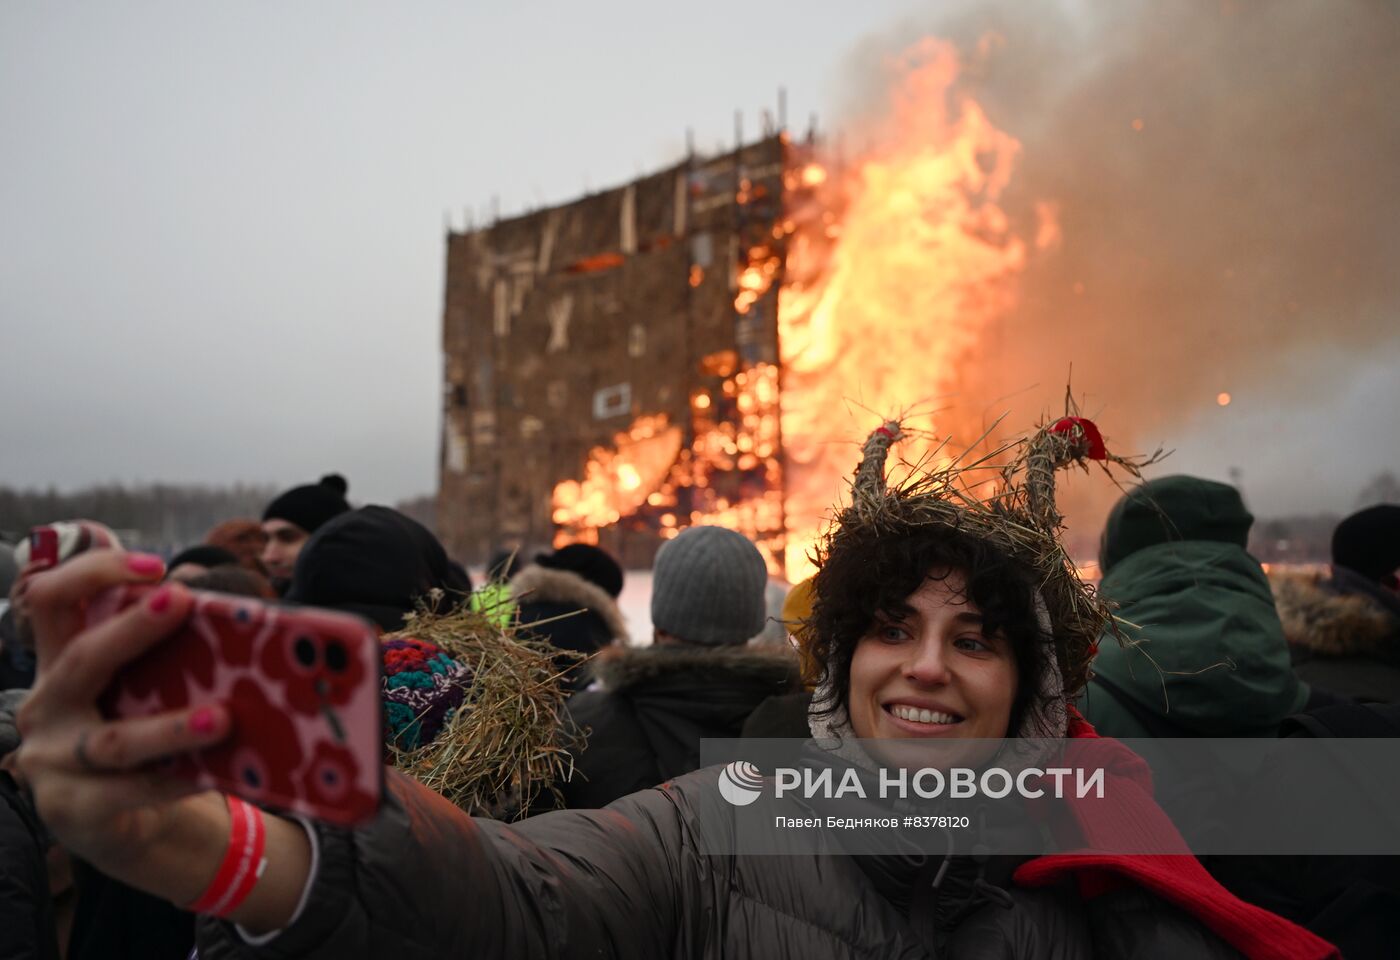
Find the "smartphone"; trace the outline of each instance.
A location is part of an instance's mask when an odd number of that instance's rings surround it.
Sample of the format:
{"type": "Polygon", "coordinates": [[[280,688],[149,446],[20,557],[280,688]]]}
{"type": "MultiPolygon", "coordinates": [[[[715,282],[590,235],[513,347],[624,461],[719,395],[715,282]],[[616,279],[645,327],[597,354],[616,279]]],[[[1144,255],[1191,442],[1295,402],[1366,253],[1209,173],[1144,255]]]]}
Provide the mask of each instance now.
{"type": "Polygon", "coordinates": [[[34,526],[29,533],[29,555],[31,563],[40,562],[49,567],[56,566],[59,560],[59,537],[58,532],[53,526],[34,526]]]}
{"type": "MultiPolygon", "coordinates": [[[[380,646],[376,630],[359,617],[312,608],[293,608],[232,595],[193,590],[195,601],[190,617],[176,634],[122,669],[100,698],[100,708],[109,719],[143,716],[220,701],[228,706],[233,719],[231,735],[217,746],[168,759],[165,768],[202,786],[236,794],[256,804],[274,807],[333,824],[351,826],[371,818],[378,809],[383,785],[380,646]]],[[[152,585],[115,587],[90,604],[87,621],[91,626],[140,601],[152,585]]]]}

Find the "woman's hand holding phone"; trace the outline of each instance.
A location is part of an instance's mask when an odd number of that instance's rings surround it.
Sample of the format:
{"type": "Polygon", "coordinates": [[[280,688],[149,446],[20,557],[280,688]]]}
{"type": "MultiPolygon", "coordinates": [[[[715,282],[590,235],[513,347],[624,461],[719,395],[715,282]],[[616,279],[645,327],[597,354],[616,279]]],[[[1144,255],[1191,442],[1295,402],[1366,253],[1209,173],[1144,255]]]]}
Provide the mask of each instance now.
{"type": "MultiPolygon", "coordinates": [[[[86,553],[34,578],[26,593],[38,660],[38,681],[17,716],[23,743],[8,762],[30,788],[42,818],[66,848],[108,874],[180,905],[193,901],[212,881],[229,841],[230,823],[223,797],[151,767],[156,760],[217,745],[230,734],[230,714],[223,704],[213,703],[146,716],[107,720],[99,708],[99,698],[123,667],[160,643],[184,623],[194,604],[189,591],[174,583],[163,584],[137,603],[91,627],[86,626],[89,605],[115,586],[157,583],[164,567],[154,556],[103,550],[86,553]]],[[[267,817],[267,871],[233,919],[255,930],[276,929],[289,921],[311,866],[309,844],[300,825],[271,816],[267,817]]]]}

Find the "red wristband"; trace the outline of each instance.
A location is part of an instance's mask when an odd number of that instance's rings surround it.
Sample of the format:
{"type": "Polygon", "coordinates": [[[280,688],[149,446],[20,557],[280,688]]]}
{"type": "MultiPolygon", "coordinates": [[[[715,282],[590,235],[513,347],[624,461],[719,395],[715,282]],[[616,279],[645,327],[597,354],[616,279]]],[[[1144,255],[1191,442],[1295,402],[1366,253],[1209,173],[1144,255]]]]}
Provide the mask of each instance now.
{"type": "Polygon", "coordinates": [[[212,881],[203,893],[185,909],[194,912],[226,917],[242,904],[253,889],[265,866],[264,856],[266,835],[262,811],[238,798],[229,796],[227,800],[231,823],[229,843],[221,863],[212,881]]]}

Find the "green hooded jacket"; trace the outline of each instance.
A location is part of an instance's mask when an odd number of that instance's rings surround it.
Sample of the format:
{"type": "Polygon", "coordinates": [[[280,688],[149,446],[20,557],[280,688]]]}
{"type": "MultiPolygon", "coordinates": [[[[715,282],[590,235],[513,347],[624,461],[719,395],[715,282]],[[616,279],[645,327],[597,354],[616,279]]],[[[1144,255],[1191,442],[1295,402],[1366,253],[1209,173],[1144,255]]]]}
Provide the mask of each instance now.
{"type": "Polygon", "coordinates": [[[1273,736],[1281,720],[1302,708],[1310,691],[1293,673],[1288,650],[1267,577],[1245,547],[1253,519],[1233,486],[1185,476],[1172,476],[1145,483],[1120,500],[1109,517],[1101,547],[1102,595],[1116,605],[1124,635],[1139,645],[1120,646],[1110,634],[1103,636],[1094,665],[1096,679],[1090,682],[1079,708],[1101,734],[1116,737],[1228,737],[1273,736]]]}

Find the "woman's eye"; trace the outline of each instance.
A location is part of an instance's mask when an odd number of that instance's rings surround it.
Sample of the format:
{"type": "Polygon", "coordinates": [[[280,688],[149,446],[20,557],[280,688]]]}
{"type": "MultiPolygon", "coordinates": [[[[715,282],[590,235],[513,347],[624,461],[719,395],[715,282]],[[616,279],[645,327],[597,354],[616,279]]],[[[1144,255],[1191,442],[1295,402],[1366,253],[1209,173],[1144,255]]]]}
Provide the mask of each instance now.
{"type": "Polygon", "coordinates": [[[892,624],[878,626],[876,633],[877,637],[883,642],[890,643],[902,642],[907,636],[907,632],[903,627],[892,624]]]}
{"type": "Polygon", "coordinates": [[[970,635],[957,638],[954,642],[956,648],[975,652],[990,652],[993,648],[992,644],[984,637],[970,635]]]}

